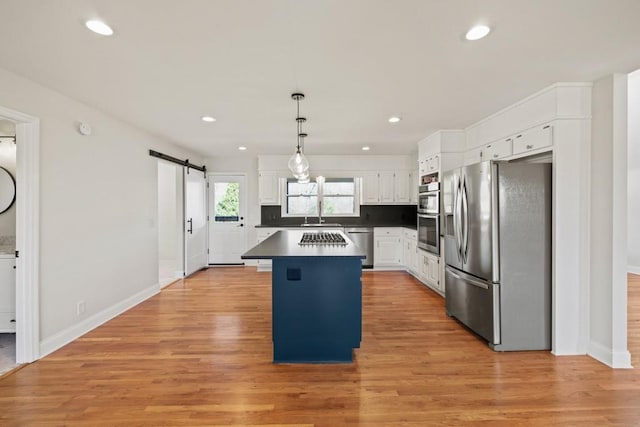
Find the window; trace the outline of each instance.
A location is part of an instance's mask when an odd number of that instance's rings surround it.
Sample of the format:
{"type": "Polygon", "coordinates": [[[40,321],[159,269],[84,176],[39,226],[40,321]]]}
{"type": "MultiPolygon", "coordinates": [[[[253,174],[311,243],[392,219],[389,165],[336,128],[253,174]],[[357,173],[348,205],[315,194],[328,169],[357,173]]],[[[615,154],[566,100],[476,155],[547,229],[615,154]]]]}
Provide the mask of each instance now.
{"type": "Polygon", "coordinates": [[[317,215],[318,209],[318,184],[314,182],[310,182],[306,184],[299,183],[294,179],[288,179],[286,185],[286,213],[290,216],[312,216],[317,215]]]}
{"type": "Polygon", "coordinates": [[[215,182],[214,185],[215,209],[214,220],[217,222],[233,222],[238,221],[239,215],[239,183],[235,182],[215,182]]]}
{"type": "Polygon", "coordinates": [[[320,205],[322,209],[322,216],[355,216],[359,215],[359,204],[357,204],[357,186],[354,178],[328,178],[321,184],[314,182],[303,184],[298,183],[296,179],[291,178],[286,180],[286,202],[283,211],[283,216],[317,216],[320,205]]]}

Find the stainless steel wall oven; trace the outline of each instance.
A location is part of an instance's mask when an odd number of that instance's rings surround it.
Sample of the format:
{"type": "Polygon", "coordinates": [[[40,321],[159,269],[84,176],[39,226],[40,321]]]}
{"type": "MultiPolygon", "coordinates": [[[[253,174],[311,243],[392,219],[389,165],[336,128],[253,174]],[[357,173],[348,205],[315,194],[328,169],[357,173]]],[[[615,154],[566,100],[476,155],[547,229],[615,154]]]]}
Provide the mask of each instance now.
{"type": "Polygon", "coordinates": [[[417,216],[417,225],[418,247],[437,255],[440,255],[440,226],[439,215],[428,215],[419,213],[417,216]]]}
{"type": "Polygon", "coordinates": [[[418,191],[418,204],[417,209],[419,213],[431,215],[438,215],[440,212],[440,182],[433,182],[425,185],[420,185],[418,191]]]}

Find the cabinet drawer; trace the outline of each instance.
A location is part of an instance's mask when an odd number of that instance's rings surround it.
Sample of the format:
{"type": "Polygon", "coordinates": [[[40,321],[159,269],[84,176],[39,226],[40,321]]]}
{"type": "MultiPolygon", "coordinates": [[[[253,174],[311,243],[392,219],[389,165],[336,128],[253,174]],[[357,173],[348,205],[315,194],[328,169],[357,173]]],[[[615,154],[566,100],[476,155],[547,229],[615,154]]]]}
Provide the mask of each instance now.
{"type": "Polygon", "coordinates": [[[527,152],[550,146],[553,144],[553,126],[549,125],[544,125],[546,126],[539,127],[523,133],[514,137],[513,146],[513,155],[527,152]]]}
{"type": "Polygon", "coordinates": [[[512,154],[512,137],[503,140],[497,141],[493,143],[486,145],[483,150],[482,155],[482,160],[494,160],[509,156],[512,154]]]}
{"type": "Polygon", "coordinates": [[[404,228],[403,233],[404,238],[413,240],[417,240],[417,231],[415,230],[409,229],[405,229],[404,228]]]}
{"type": "Polygon", "coordinates": [[[377,227],[375,228],[374,229],[374,237],[377,236],[386,236],[401,237],[402,235],[402,229],[398,227],[377,227]]]}
{"type": "Polygon", "coordinates": [[[0,312],[0,333],[15,332],[16,328],[15,317],[15,312],[0,312]]]}

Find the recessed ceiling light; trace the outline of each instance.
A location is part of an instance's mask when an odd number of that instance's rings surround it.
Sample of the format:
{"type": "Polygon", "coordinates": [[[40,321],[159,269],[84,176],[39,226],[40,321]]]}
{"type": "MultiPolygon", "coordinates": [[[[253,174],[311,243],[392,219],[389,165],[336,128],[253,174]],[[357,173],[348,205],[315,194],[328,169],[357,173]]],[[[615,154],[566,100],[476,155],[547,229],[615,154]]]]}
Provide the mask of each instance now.
{"type": "Polygon", "coordinates": [[[87,28],[96,33],[101,35],[108,36],[113,35],[113,29],[102,21],[98,20],[88,20],[85,24],[87,28]]]}
{"type": "Polygon", "coordinates": [[[243,151],[247,150],[247,147],[245,146],[240,146],[239,145],[238,150],[243,151]]]}
{"type": "Polygon", "coordinates": [[[486,36],[488,35],[491,30],[489,26],[483,25],[477,25],[473,27],[466,33],[465,38],[468,40],[473,41],[481,39],[486,36]]]}
{"type": "Polygon", "coordinates": [[[369,151],[370,149],[370,147],[368,146],[363,146],[361,149],[364,151],[369,151]]]}
{"type": "Polygon", "coordinates": [[[401,119],[400,117],[394,116],[392,117],[391,117],[387,120],[391,123],[398,123],[401,119]]]}
{"type": "Polygon", "coordinates": [[[210,116],[202,116],[201,119],[202,121],[207,122],[214,122],[217,120],[214,117],[210,116]]]}

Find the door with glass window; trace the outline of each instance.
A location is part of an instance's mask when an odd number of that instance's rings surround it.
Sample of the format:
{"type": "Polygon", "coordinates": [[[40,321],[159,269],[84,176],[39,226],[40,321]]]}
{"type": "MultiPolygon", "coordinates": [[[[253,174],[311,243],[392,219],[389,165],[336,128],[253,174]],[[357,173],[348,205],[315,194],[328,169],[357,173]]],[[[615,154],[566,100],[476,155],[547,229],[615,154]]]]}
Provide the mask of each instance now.
{"type": "Polygon", "coordinates": [[[246,238],[245,185],[246,177],[242,175],[221,175],[209,174],[209,209],[208,213],[209,219],[209,264],[242,264],[243,260],[239,257],[246,251],[246,238]]]}

